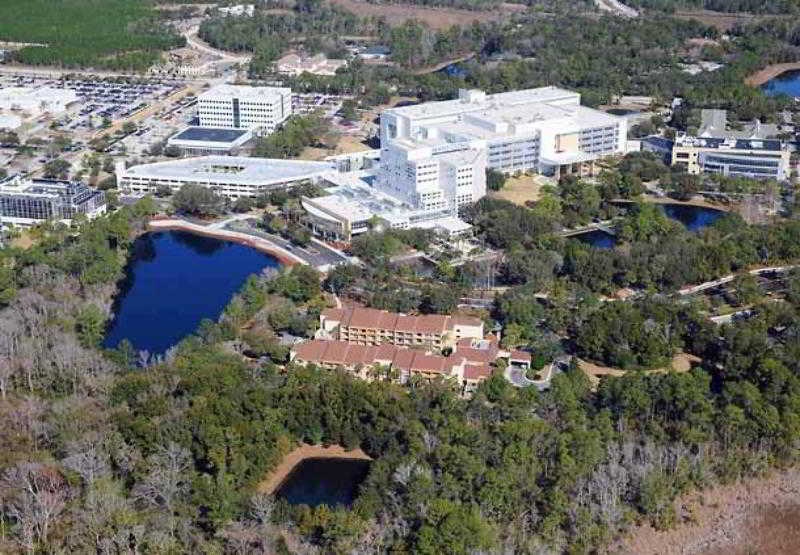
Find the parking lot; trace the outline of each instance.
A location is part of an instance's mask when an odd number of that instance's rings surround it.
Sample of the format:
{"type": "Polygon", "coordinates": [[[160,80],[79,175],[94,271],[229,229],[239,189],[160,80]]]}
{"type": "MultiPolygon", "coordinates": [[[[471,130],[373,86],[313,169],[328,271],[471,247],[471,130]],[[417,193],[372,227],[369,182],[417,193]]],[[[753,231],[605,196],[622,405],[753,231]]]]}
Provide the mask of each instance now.
{"type": "Polygon", "coordinates": [[[100,127],[103,123],[128,117],[155,101],[166,97],[180,89],[184,85],[179,81],[153,81],[142,83],[120,83],[109,81],[81,79],[73,80],[63,80],[16,76],[1,76],[0,87],[44,87],[65,88],[75,91],[79,100],[59,120],[61,130],[88,130],[100,127]]]}

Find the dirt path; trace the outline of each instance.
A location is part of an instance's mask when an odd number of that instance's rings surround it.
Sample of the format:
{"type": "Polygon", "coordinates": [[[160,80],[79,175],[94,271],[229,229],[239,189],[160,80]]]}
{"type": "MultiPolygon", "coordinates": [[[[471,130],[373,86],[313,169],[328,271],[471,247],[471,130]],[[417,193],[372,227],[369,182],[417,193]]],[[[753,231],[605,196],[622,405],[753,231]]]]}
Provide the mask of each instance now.
{"type": "MultiPolygon", "coordinates": [[[[589,378],[594,389],[598,385],[602,376],[612,376],[619,377],[624,375],[626,371],[619,368],[601,366],[578,358],[578,364],[583,371],[589,378]]],[[[698,363],[702,360],[697,356],[686,353],[678,353],[672,359],[669,367],[648,370],[647,373],[665,373],[671,370],[681,373],[689,371],[693,363],[698,363]]]]}
{"type": "Polygon", "coordinates": [[[723,555],[796,555],[800,550],[800,469],[776,472],[769,476],[689,494],[676,501],[676,509],[685,522],[673,530],[658,532],[648,525],[635,528],[631,535],[610,548],[608,552],[620,555],[723,555]]]}
{"type": "Polygon", "coordinates": [[[286,455],[278,466],[259,484],[257,488],[259,492],[271,494],[278,489],[281,484],[297,464],[303,460],[310,458],[334,458],[368,460],[372,460],[372,458],[359,448],[349,451],[338,445],[332,445],[327,447],[320,445],[311,445],[303,444],[286,455]]]}
{"type": "Polygon", "coordinates": [[[799,62],[783,63],[770,65],[755,73],[749,76],[745,81],[746,84],[752,86],[761,86],[771,79],[780,75],[788,71],[800,70],[800,60],[799,62]]]}

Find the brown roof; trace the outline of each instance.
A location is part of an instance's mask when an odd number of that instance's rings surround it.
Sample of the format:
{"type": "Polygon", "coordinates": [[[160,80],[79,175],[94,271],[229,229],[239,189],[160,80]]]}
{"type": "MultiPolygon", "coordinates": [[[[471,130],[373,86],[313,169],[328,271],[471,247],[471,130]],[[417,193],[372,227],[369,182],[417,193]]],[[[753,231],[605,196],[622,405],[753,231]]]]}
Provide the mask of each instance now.
{"type": "Polygon", "coordinates": [[[464,379],[469,380],[480,380],[488,378],[491,375],[492,371],[491,367],[487,364],[482,364],[480,365],[466,365],[464,368],[464,379]]]}
{"type": "Polygon", "coordinates": [[[411,371],[412,363],[414,358],[415,352],[408,349],[398,349],[393,360],[392,365],[397,368],[403,370],[411,371]]]}
{"type": "Polygon", "coordinates": [[[414,330],[418,333],[433,334],[441,334],[447,329],[447,325],[449,318],[448,316],[440,315],[426,315],[417,317],[416,330],[414,330]]]}
{"type": "Polygon", "coordinates": [[[346,359],[349,344],[345,342],[332,341],[328,341],[326,350],[320,360],[325,363],[330,364],[344,364],[346,359]]]}
{"type": "Polygon", "coordinates": [[[391,362],[395,358],[398,348],[388,343],[384,343],[376,347],[375,360],[383,361],[387,361],[391,362]]]}
{"type": "Polygon", "coordinates": [[[412,316],[402,315],[398,315],[396,319],[394,330],[398,331],[415,333],[416,329],[416,324],[417,318],[412,316]]]}
{"type": "Polygon", "coordinates": [[[462,358],[466,359],[469,364],[474,364],[488,363],[496,359],[496,349],[477,349],[469,347],[458,347],[454,353],[450,355],[458,359],[462,358]]]}
{"type": "Polygon", "coordinates": [[[437,355],[429,355],[419,352],[415,354],[411,367],[411,371],[421,371],[428,372],[445,373],[449,374],[452,364],[448,362],[447,358],[437,355]]]}
{"type": "Polygon", "coordinates": [[[336,308],[330,308],[323,310],[321,314],[327,319],[338,321],[342,321],[345,315],[345,310],[336,308]]]}
{"type": "Polygon", "coordinates": [[[510,360],[521,360],[529,362],[532,360],[531,354],[530,353],[518,350],[513,350],[510,355],[510,360]]]}
{"type": "Polygon", "coordinates": [[[311,362],[317,362],[321,360],[327,347],[326,342],[318,340],[311,341],[296,345],[293,348],[296,358],[302,361],[311,362]]]}

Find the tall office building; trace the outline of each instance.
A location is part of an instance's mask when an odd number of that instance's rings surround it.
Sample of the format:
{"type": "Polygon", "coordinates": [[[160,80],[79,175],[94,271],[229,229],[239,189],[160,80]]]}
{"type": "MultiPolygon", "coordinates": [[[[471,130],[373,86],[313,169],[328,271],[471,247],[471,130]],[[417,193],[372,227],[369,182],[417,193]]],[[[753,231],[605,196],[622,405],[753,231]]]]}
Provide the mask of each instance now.
{"type": "Polygon", "coordinates": [[[226,84],[217,86],[198,95],[198,114],[200,127],[238,129],[249,129],[269,134],[292,114],[291,88],[239,86],[226,84]]]}

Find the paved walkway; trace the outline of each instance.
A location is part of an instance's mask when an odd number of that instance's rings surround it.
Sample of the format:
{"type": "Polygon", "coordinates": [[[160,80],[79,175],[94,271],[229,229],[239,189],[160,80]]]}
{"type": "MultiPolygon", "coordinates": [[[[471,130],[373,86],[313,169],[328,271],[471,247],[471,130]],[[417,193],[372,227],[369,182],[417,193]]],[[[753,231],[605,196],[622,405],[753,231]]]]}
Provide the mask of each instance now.
{"type": "Polygon", "coordinates": [[[239,232],[213,228],[209,226],[204,226],[178,219],[170,219],[166,220],[152,220],[147,226],[152,229],[177,229],[208,236],[226,239],[255,248],[273,255],[285,264],[309,264],[304,259],[276,244],[263,238],[239,232]]]}

